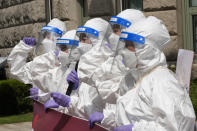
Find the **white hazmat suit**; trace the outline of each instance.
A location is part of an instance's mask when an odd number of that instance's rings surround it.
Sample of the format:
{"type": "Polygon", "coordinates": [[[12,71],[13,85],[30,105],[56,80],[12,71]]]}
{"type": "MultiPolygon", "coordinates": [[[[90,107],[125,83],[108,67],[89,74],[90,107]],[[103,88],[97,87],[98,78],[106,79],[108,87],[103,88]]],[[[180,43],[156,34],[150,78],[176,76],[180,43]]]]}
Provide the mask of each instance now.
{"type": "MultiPolygon", "coordinates": [[[[9,56],[8,61],[10,65],[11,69],[11,73],[15,76],[15,78],[25,83],[26,84],[31,84],[35,87],[39,88],[40,90],[39,94],[45,93],[52,92],[66,93],[67,87],[68,85],[66,80],[67,74],[75,67],[72,67],[72,62],[69,67],[69,68],[65,66],[62,66],[62,62],[60,65],[60,59],[65,57],[62,57],[64,52],[60,52],[58,56],[57,57],[53,50],[40,56],[35,57],[31,62],[26,63],[26,59],[28,54],[33,48],[33,47],[27,45],[22,41],[17,45],[15,47],[9,56]]],[[[67,39],[71,39],[71,40],[75,38],[76,30],[71,30],[73,31],[69,31],[61,38],[67,39]]],[[[48,95],[48,97],[45,96],[41,98],[41,102],[44,102],[49,99],[50,95],[48,95]]],[[[63,60],[66,61],[66,59],[63,60]]]]}
{"type": "MultiPolygon", "coordinates": [[[[111,49],[114,54],[110,56],[104,62],[101,62],[101,65],[97,67],[92,76],[91,80],[97,90],[99,95],[102,99],[102,100],[105,105],[105,107],[103,111],[105,111],[105,116],[107,116],[105,121],[109,124],[111,120],[109,119],[108,119],[111,114],[109,110],[115,111],[116,105],[115,105],[118,98],[123,95],[128,91],[133,88],[134,82],[135,84],[135,80],[133,77],[129,72],[129,70],[134,69],[136,68],[136,64],[137,64],[135,53],[130,51],[129,52],[127,48],[125,48],[125,43],[119,40],[120,37],[114,33],[112,33],[109,38],[110,47],[111,49]],[[117,52],[119,52],[118,54],[117,56],[117,52]],[[126,59],[130,58],[130,60],[126,59]]],[[[141,20],[142,20],[146,19],[142,12],[134,9],[128,9],[123,11],[116,16],[113,16],[110,21],[112,25],[116,24],[120,25],[120,30],[123,30],[122,31],[131,26],[135,23],[141,20]]]]}
{"type": "MultiPolygon", "coordinates": [[[[169,43],[170,39],[169,33],[166,28],[161,21],[154,17],[148,17],[146,20],[136,24],[133,28],[128,29],[127,32],[137,34],[141,36],[145,37],[145,45],[141,48],[137,50],[138,64],[139,79],[134,88],[118,99],[117,104],[116,111],[111,111],[111,116],[107,120],[115,120],[115,125],[119,126],[123,125],[134,124],[132,131],[181,131],[193,131],[194,127],[195,120],[195,116],[192,104],[188,94],[185,88],[183,88],[173,73],[167,68],[164,54],[160,51],[169,43]]],[[[104,113],[105,116],[105,110],[104,113]]]]}
{"type": "MultiPolygon", "coordinates": [[[[134,56],[127,56],[135,53],[128,51],[129,50],[125,48],[125,43],[119,40],[119,36],[113,41],[111,41],[114,33],[111,34],[109,38],[109,43],[110,41],[112,51],[119,52],[118,55],[114,59],[114,55],[108,56],[107,60],[99,62],[102,64],[94,71],[94,73],[92,76],[92,81],[94,81],[96,87],[99,93],[99,94],[104,101],[104,103],[109,102],[107,103],[114,104],[115,104],[117,99],[119,96],[124,94],[129,90],[131,89],[134,84],[135,80],[133,78],[133,81],[131,80],[132,76],[127,72],[131,69],[136,67],[136,57],[134,56]],[[130,63],[130,67],[129,68],[124,65],[129,65],[126,63],[130,63]],[[129,57],[130,57],[131,60],[127,61],[125,60],[129,57]],[[129,77],[130,81],[127,80],[129,77]],[[124,64],[123,62],[124,59],[124,64]]],[[[122,31],[129,27],[132,27],[134,23],[145,19],[145,17],[141,11],[133,9],[128,9],[121,12],[116,16],[112,17],[110,21],[113,24],[118,24],[122,27],[122,31]],[[131,26],[126,24],[131,23],[131,26]]]]}
{"type": "Polygon", "coordinates": [[[111,52],[112,53],[110,49],[106,47],[105,48],[101,48],[101,44],[104,44],[103,45],[107,43],[106,39],[107,37],[105,36],[109,36],[112,31],[111,32],[111,27],[108,22],[100,18],[93,18],[95,19],[88,20],[83,27],[79,27],[78,32],[87,30],[87,32],[80,32],[83,33],[87,33],[87,35],[89,31],[90,35],[93,29],[95,33],[96,31],[98,35],[99,36],[90,38],[91,42],[93,46],[90,50],[81,56],[80,59],[77,72],[80,82],[81,83],[79,88],[75,91],[72,91],[71,97],[71,101],[68,109],[69,109],[70,113],[77,116],[82,117],[87,119],[89,115],[95,111],[101,111],[104,107],[103,103],[96,90],[91,84],[91,79],[89,79],[94,71],[99,65],[103,61],[108,58],[102,56],[109,56],[111,52]],[[75,95],[76,91],[77,93],[79,95],[75,95]],[[104,55],[100,54],[104,53],[104,55]]]}
{"type": "MultiPolygon", "coordinates": [[[[113,24],[116,24],[120,26],[120,31],[122,31],[131,26],[137,22],[141,20],[145,19],[145,18],[144,14],[140,11],[135,9],[127,9],[121,12],[116,16],[112,16],[110,20],[110,22],[112,25],[113,27],[113,24]]],[[[110,46],[113,51],[116,51],[120,49],[124,48],[125,44],[124,42],[119,41],[119,34],[118,36],[115,32],[113,33],[109,36],[109,40],[110,46]]]]}

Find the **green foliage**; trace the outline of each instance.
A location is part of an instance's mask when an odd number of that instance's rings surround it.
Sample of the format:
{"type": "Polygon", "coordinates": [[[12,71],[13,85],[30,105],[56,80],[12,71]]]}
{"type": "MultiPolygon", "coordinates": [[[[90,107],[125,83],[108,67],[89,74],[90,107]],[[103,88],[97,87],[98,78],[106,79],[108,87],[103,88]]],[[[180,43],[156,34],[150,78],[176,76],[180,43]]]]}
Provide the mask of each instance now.
{"type": "Polygon", "coordinates": [[[193,79],[192,81],[191,79],[190,93],[190,97],[192,101],[193,106],[195,111],[196,117],[197,115],[197,79],[193,79]]]}
{"type": "Polygon", "coordinates": [[[168,63],[168,69],[169,69],[175,73],[176,71],[176,65],[171,63],[168,63]]]}
{"type": "Polygon", "coordinates": [[[28,112],[32,111],[32,104],[31,99],[24,98],[27,97],[29,94],[29,88],[32,86],[26,85],[16,80],[10,79],[8,80],[4,80],[0,81],[0,104],[1,106],[0,111],[0,115],[10,115],[15,114],[28,112]]]}
{"type": "Polygon", "coordinates": [[[173,64],[168,67],[168,68],[175,73],[176,71],[176,66],[177,65],[173,64]]]}
{"type": "Polygon", "coordinates": [[[28,122],[32,121],[33,117],[33,114],[31,113],[25,113],[27,114],[14,115],[10,116],[0,117],[0,124],[8,124],[13,123],[24,122],[28,122]]]}

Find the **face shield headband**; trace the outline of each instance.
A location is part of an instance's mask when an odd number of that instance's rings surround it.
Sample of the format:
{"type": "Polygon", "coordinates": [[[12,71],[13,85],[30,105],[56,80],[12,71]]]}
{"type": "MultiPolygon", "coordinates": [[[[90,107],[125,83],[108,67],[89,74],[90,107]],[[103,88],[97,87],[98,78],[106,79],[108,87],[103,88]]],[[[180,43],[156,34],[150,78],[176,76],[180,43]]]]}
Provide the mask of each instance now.
{"type": "Polygon", "coordinates": [[[120,17],[114,16],[112,16],[110,20],[110,23],[113,23],[118,24],[124,27],[129,28],[127,27],[131,26],[132,23],[127,20],[120,17]]]}
{"type": "Polygon", "coordinates": [[[92,36],[98,37],[99,36],[99,32],[96,30],[92,28],[83,26],[81,26],[77,28],[77,33],[84,33],[94,35],[92,36]]]}
{"type": "Polygon", "coordinates": [[[144,45],[145,41],[145,37],[132,33],[125,32],[121,32],[121,34],[120,39],[125,40],[126,40],[138,43],[144,45]]]}
{"type": "Polygon", "coordinates": [[[57,28],[56,27],[48,26],[43,26],[41,31],[48,31],[53,32],[61,36],[62,36],[63,32],[57,28]]]}
{"type": "Polygon", "coordinates": [[[57,39],[57,40],[56,44],[59,45],[65,45],[78,46],[79,45],[79,41],[78,40],[64,39],[57,39]]]}

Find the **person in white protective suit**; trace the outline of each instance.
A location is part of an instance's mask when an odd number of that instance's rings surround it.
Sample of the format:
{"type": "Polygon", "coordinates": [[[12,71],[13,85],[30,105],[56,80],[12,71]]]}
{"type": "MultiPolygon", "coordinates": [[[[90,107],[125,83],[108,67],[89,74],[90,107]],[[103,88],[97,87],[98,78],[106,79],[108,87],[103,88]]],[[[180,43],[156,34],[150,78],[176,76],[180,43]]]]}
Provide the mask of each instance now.
{"type": "MultiPolygon", "coordinates": [[[[29,52],[33,50],[35,43],[36,43],[34,38],[25,38],[21,40],[19,44],[14,47],[8,58],[8,63],[10,67],[10,71],[13,76],[17,79],[21,81],[26,84],[31,84],[34,86],[30,90],[31,95],[37,95],[38,93],[38,89],[39,87],[39,91],[42,95],[42,92],[47,92],[49,83],[46,83],[45,79],[41,79],[50,72],[52,74],[51,69],[52,69],[57,66],[55,62],[55,55],[53,51],[55,47],[55,40],[61,37],[61,36],[66,30],[66,28],[65,23],[56,18],[53,18],[48,24],[48,25],[43,27],[41,31],[41,35],[39,41],[39,42],[35,51],[37,56],[38,54],[41,55],[36,57],[31,61],[27,63],[26,64],[26,59],[28,55],[29,52]]],[[[53,79],[54,75],[52,75],[47,79],[53,79]]],[[[41,101],[45,101],[44,99],[40,99],[41,101]]],[[[35,99],[39,99],[36,96],[35,99]]]]}
{"type": "MultiPolygon", "coordinates": [[[[118,32],[114,30],[117,30],[115,29],[112,31],[116,33],[112,33],[111,31],[111,27],[109,25],[106,27],[108,31],[109,30],[106,34],[107,42],[99,42],[103,44],[102,45],[98,45],[94,47],[85,57],[84,55],[80,60],[83,64],[80,68],[78,72],[78,74],[81,80],[91,85],[94,85],[94,83],[91,79],[92,75],[96,68],[98,68],[100,64],[104,62],[111,56],[113,57],[116,51],[122,48],[125,46],[124,43],[119,42],[119,36],[115,34],[120,34],[115,32],[118,32]],[[115,49],[118,48],[120,48],[119,49],[115,49]],[[88,58],[86,57],[87,56],[88,56],[88,58]],[[110,48],[110,52],[109,50],[110,48]]],[[[124,29],[129,27],[130,26],[134,23],[140,20],[145,19],[145,17],[141,11],[133,9],[128,9],[123,11],[116,16],[112,16],[110,22],[113,28],[113,25],[117,25],[119,27],[119,31],[124,30],[124,29]]],[[[94,24],[91,26],[95,26],[94,24]]]]}
{"type": "Polygon", "coordinates": [[[170,71],[167,67],[166,60],[162,50],[170,41],[170,37],[168,32],[162,21],[156,18],[151,16],[144,21],[135,24],[132,28],[128,28],[126,32],[122,32],[121,39],[129,40],[133,41],[136,47],[136,54],[138,62],[137,69],[138,67],[138,75],[139,79],[135,86],[135,88],[129,91],[123,96],[117,100],[117,104],[116,111],[110,110],[104,111],[104,117],[106,113],[111,115],[107,115],[105,116],[109,116],[108,119],[103,118],[103,122],[107,125],[108,124],[115,126],[119,126],[114,129],[114,131],[168,131],[193,131],[195,122],[195,116],[192,104],[188,94],[186,90],[179,82],[176,78],[173,72],[170,71]],[[140,45],[139,42],[130,39],[129,36],[133,36],[131,35],[136,35],[142,37],[141,40],[144,40],[144,45],[140,45]]]}
{"type": "MultiPolygon", "coordinates": [[[[133,45],[130,46],[128,41],[126,44],[122,41],[119,41],[119,37],[120,31],[122,31],[131,26],[137,22],[145,19],[145,17],[141,11],[133,9],[128,9],[123,11],[116,16],[112,16],[111,20],[110,21],[111,24],[113,29],[113,33],[109,36],[110,47],[114,53],[114,55],[110,56],[108,56],[108,59],[98,67],[96,69],[92,75],[91,74],[91,79],[92,83],[93,83],[102,99],[104,104],[106,104],[104,110],[111,108],[115,109],[116,99],[117,101],[118,97],[124,95],[128,90],[132,89],[135,82],[135,80],[131,74],[130,75],[129,70],[135,69],[137,63],[135,53],[135,49],[131,46],[133,45]]],[[[89,123],[90,127],[93,127],[95,121],[96,122],[101,122],[97,120],[96,120],[94,116],[95,115],[99,114],[99,112],[94,112],[96,113],[91,114],[89,118],[89,123]]]]}
{"type": "MultiPolygon", "coordinates": [[[[106,21],[100,18],[94,18],[96,19],[92,19],[86,22],[85,27],[87,26],[98,31],[98,38],[90,37],[93,45],[93,48],[81,57],[79,63],[78,74],[80,81],[81,81],[90,85],[91,85],[91,79],[92,74],[96,68],[110,56],[114,54],[113,53],[107,45],[108,43],[108,38],[111,34],[112,32],[111,25],[106,21]],[[97,23],[99,24],[94,24],[97,23]]],[[[83,29],[84,28],[80,29],[83,30],[83,29]]]]}
{"type": "MultiPolygon", "coordinates": [[[[57,39],[56,44],[56,48],[55,55],[56,59],[54,59],[54,60],[58,66],[57,67],[50,70],[48,74],[42,77],[43,81],[44,79],[48,87],[47,86],[47,90],[51,96],[51,92],[66,94],[68,89],[69,83],[71,82],[74,84],[72,90],[76,90],[77,89],[79,85],[79,81],[78,77],[77,77],[73,79],[72,75],[76,75],[76,72],[71,71],[74,69],[75,69],[76,64],[79,59],[81,55],[81,54],[79,51],[80,48],[78,48],[79,42],[78,36],[76,36],[76,30],[71,30],[67,32],[59,39],[57,39]],[[51,78],[53,79],[48,79],[51,78]]],[[[58,108],[59,106],[54,100],[50,99],[51,100],[46,101],[44,105],[46,112],[46,109],[51,108],[58,108]]],[[[43,84],[39,81],[37,81],[36,84],[43,84]]],[[[66,109],[64,112],[67,111],[66,109]]]]}
{"type": "Polygon", "coordinates": [[[135,83],[135,79],[130,72],[132,70],[136,70],[137,62],[137,58],[135,54],[135,49],[133,44],[126,40],[125,47],[118,51],[118,55],[114,57],[110,57],[100,66],[102,67],[97,68],[92,77],[92,80],[95,81],[95,86],[101,97],[104,102],[105,100],[105,103],[116,104],[116,99],[117,101],[118,97],[124,95],[128,90],[132,89],[135,83]]]}
{"type": "MultiPolygon", "coordinates": [[[[77,73],[80,81],[80,86],[77,90],[72,92],[70,97],[62,94],[56,93],[55,92],[51,95],[58,104],[65,107],[68,107],[69,113],[70,113],[77,116],[82,117],[87,119],[89,115],[95,111],[102,111],[102,110],[104,106],[101,99],[97,93],[96,89],[90,85],[88,83],[88,76],[86,79],[82,79],[86,74],[89,75],[96,69],[100,61],[99,60],[99,59],[103,60],[102,55],[98,54],[97,53],[98,57],[97,58],[96,53],[92,52],[92,50],[98,52],[101,45],[107,43],[107,39],[111,33],[112,32],[111,27],[108,22],[100,18],[95,18],[87,21],[84,26],[80,27],[78,27],[77,33],[82,36],[85,35],[90,40],[91,44],[89,45],[93,46],[90,50],[81,56],[79,61],[77,73]],[[84,66],[85,67],[91,69],[89,70],[85,70],[84,66]],[[95,59],[93,59],[92,55],[93,54],[95,59]],[[83,71],[90,71],[84,73],[83,71]]],[[[111,53],[111,50],[107,47],[105,48],[100,50],[101,53],[111,53]]],[[[74,72],[72,76],[75,76],[74,72]]]]}
{"type": "MultiPolygon", "coordinates": [[[[71,94],[71,100],[69,97],[60,95],[60,94],[53,93],[52,96],[55,100],[56,101],[61,101],[57,104],[59,104],[63,106],[68,106],[67,103],[71,103],[69,106],[70,112],[78,116],[87,118],[93,111],[102,111],[103,107],[102,101],[94,88],[89,86],[92,83],[90,78],[95,69],[98,68],[99,64],[105,61],[109,56],[113,54],[109,48],[106,48],[107,41],[106,36],[109,36],[111,33],[111,28],[108,23],[103,20],[97,18],[87,22],[84,26],[87,27],[93,28],[99,30],[99,39],[91,39],[92,43],[94,46],[90,51],[83,55],[80,59],[78,72],[79,80],[83,82],[79,89],[79,98],[72,96],[76,96],[71,94]],[[90,94],[89,96],[87,95],[84,96],[84,94],[90,94]],[[84,83],[88,83],[89,85],[88,85],[84,83]],[[87,67],[88,68],[90,69],[88,71],[87,67]],[[88,87],[90,88],[88,90],[87,86],[88,87]],[[101,39],[105,38],[105,40],[101,39]],[[97,44],[95,45],[95,43],[99,43],[97,44]],[[105,31],[107,30],[108,32],[105,31]]],[[[79,28],[79,31],[83,32],[86,29],[82,28],[79,28]]],[[[90,30],[90,32],[95,32],[90,30]]]]}
{"type": "MultiPolygon", "coordinates": [[[[94,86],[94,88],[98,86],[102,87],[102,85],[101,80],[105,81],[112,76],[119,76],[112,80],[112,81],[117,83],[116,85],[118,88],[118,86],[121,82],[116,82],[121,80],[124,84],[124,80],[122,81],[123,77],[126,70],[121,67],[122,65],[122,61],[121,64],[116,63],[116,66],[114,66],[114,71],[113,75],[110,76],[108,73],[110,69],[112,60],[114,57],[115,53],[114,51],[121,49],[121,48],[116,49],[118,45],[118,44],[119,36],[117,35],[112,35],[115,34],[111,32],[111,25],[106,24],[105,28],[107,32],[105,34],[105,38],[101,44],[102,45],[98,44],[91,49],[90,51],[80,58],[79,68],[78,71],[79,80],[92,86],[91,90],[95,90],[91,92],[91,95],[93,96],[89,97],[93,100],[94,107],[99,107],[97,111],[96,108],[93,112],[98,111],[102,112],[103,108],[110,107],[113,105],[104,105],[108,102],[111,104],[115,104],[115,103],[112,97],[108,97],[109,102],[107,99],[102,100],[105,97],[101,96],[107,94],[103,93],[100,97],[100,91],[98,94],[98,90],[92,89],[94,86]],[[101,71],[96,69],[100,69],[100,68],[102,64],[103,70],[101,71]],[[94,76],[98,76],[98,79],[94,79],[94,76]],[[103,78],[101,75],[99,74],[103,74],[103,78]],[[110,59],[109,62],[106,60],[110,59]],[[113,46],[108,46],[109,44],[113,46]],[[102,102],[102,106],[100,106],[101,104],[102,102]]],[[[118,17],[114,16],[110,21],[110,22],[113,26],[114,24],[119,25],[119,29],[120,31],[128,27],[133,23],[145,18],[142,12],[137,10],[132,9],[128,9],[118,14],[118,17]]],[[[118,92],[118,89],[114,92],[118,94],[124,94],[128,89],[127,85],[122,91],[118,92]]],[[[104,89],[103,91],[105,90],[113,92],[113,90],[109,89],[103,88],[100,90],[104,89]]],[[[92,27],[96,26],[92,23],[92,27]]],[[[100,37],[104,37],[103,33],[100,37]]],[[[108,85],[112,83],[110,83],[104,83],[108,85]]],[[[90,116],[91,111],[88,115],[90,116]]],[[[120,46],[122,43],[119,44],[120,46]]],[[[115,32],[114,29],[113,32],[115,32]]]]}
{"type": "Polygon", "coordinates": [[[126,41],[125,46],[126,47],[121,50],[120,49],[118,56],[113,57],[108,59],[105,63],[101,65],[101,68],[98,68],[95,72],[92,79],[95,81],[95,86],[97,90],[99,95],[102,99],[104,104],[105,104],[105,108],[103,109],[103,113],[99,112],[95,112],[90,115],[89,118],[89,125],[92,129],[93,127],[95,122],[102,123],[106,128],[113,127],[115,123],[110,123],[114,121],[115,120],[110,120],[111,115],[110,111],[115,111],[116,107],[116,102],[119,97],[123,95],[130,90],[133,89],[135,83],[135,79],[130,72],[132,70],[136,70],[137,61],[137,57],[135,55],[135,51],[134,44],[129,42],[130,41],[126,41]],[[106,123],[110,125],[105,126],[106,123]]]}
{"type": "Polygon", "coordinates": [[[111,51],[116,51],[125,47],[124,42],[119,41],[119,37],[121,33],[121,31],[131,26],[135,23],[141,20],[145,19],[145,18],[144,14],[140,11],[135,9],[127,9],[121,12],[116,16],[112,16],[110,20],[111,26],[112,24],[113,33],[110,35],[109,40],[109,47],[113,50],[111,51]]]}
{"type": "Polygon", "coordinates": [[[114,59],[114,54],[111,58],[110,55],[107,60],[99,67],[97,68],[92,76],[92,81],[96,82],[95,83],[95,86],[104,101],[109,103],[111,104],[115,104],[118,97],[126,92],[133,87],[135,80],[136,79],[130,80],[133,78],[129,72],[130,69],[136,68],[137,60],[136,62],[135,50],[132,45],[130,46],[128,41],[125,46],[125,42],[121,41],[119,41],[119,36],[118,35],[114,37],[115,33],[117,34],[121,33],[119,31],[124,30],[129,27],[132,27],[132,23],[133,24],[140,21],[145,19],[145,18],[142,12],[134,9],[128,9],[123,11],[116,16],[112,16],[111,20],[110,21],[112,25],[112,27],[117,26],[120,28],[117,32],[113,27],[113,31],[112,35],[110,35],[109,39],[112,40],[111,37],[115,38],[116,37],[116,40],[110,41],[111,45],[115,44],[117,46],[112,48],[112,51],[116,51],[114,59]]]}
{"type": "Polygon", "coordinates": [[[47,25],[42,27],[38,40],[37,44],[36,42],[36,47],[34,51],[34,54],[37,56],[41,55],[45,53],[47,53],[53,50],[55,50],[56,46],[55,41],[63,35],[66,31],[66,26],[64,22],[59,20],[60,19],[55,18],[51,20],[47,25]]]}

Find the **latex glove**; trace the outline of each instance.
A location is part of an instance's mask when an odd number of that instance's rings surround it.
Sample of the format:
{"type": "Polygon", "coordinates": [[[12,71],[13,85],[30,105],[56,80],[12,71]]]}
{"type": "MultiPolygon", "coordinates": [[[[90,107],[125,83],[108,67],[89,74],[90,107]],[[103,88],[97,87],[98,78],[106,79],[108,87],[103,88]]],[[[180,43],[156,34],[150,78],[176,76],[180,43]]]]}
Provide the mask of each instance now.
{"type": "Polygon", "coordinates": [[[95,122],[100,123],[102,122],[100,121],[102,121],[104,117],[103,113],[99,112],[95,112],[90,115],[88,121],[89,119],[88,124],[90,128],[93,128],[95,122]]]}
{"type": "Polygon", "coordinates": [[[75,70],[73,70],[68,74],[67,79],[68,84],[69,82],[73,82],[74,84],[73,90],[76,90],[77,89],[79,85],[79,81],[77,73],[75,70]]]}
{"type": "Polygon", "coordinates": [[[54,52],[56,56],[58,56],[60,51],[59,50],[55,50],[54,52]]]}
{"type": "Polygon", "coordinates": [[[44,107],[45,111],[49,108],[58,108],[60,106],[53,100],[47,100],[49,101],[45,102],[44,107]]]}
{"type": "Polygon", "coordinates": [[[108,43],[106,44],[105,45],[105,46],[111,49],[111,45],[108,43]]]}
{"type": "Polygon", "coordinates": [[[53,96],[54,101],[60,105],[64,107],[69,107],[69,104],[71,100],[69,96],[61,94],[56,92],[52,92],[51,95],[52,98],[53,96]]]}
{"type": "Polygon", "coordinates": [[[38,100],[38,88],[34,87],[32,88],[30,88],[30,96],[34,96],[33,97],[32,99],[34,100],[38,100]]]}
{"type": "Polygon", "coordinates": [[[23,40],[24,43],[30,46],[34,46],[36,42],[35,38],[29,37],[24,37],[23,40]]]}
{"type": "Polygon", "coordinates": [[[114,131],[132,131],[133,125],[134,124],[130,124],[130,125],[119,126],[119,127],[114,128],[114,131]]]}

